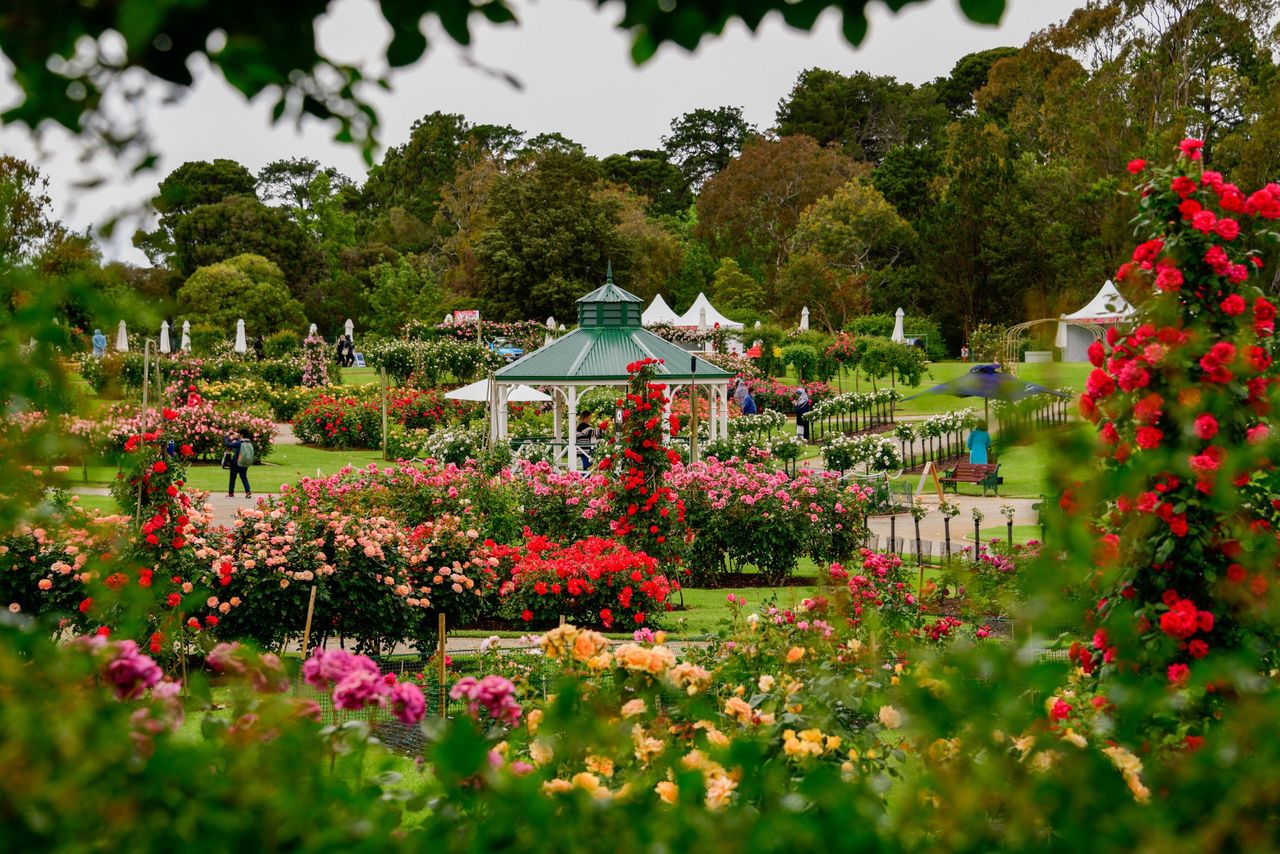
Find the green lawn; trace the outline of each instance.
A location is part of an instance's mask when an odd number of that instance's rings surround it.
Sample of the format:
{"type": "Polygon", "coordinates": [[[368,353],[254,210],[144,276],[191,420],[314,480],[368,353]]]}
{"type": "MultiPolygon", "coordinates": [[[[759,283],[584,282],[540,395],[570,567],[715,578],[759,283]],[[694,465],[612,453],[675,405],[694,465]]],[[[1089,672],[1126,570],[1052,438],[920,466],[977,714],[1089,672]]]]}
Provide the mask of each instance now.
{"type": "MultiPolygon", "coordinates": [[[[1092,367],[1086,363],[1051,363],[1019,364],[1018,377],[1053,388],[1066,387],[1083,390],[1085,380],[1092,367]]],[[[979,399],[954,397],[943,395],[930,395],[918,399],[897,404],[897,413],[911,415],[929,415],[962,408],[983,409],[983,401],[979,399]]],[[[910,396],[938,384],[954,379],[969,370],[974,364],[955,361],[931,362],[919,386],[895,385],[905,396],[910,396]]],[[[874,387],[866,376],[858,376],[857,391],[869,391],[874,387]]],[[[788,367],[788,373],[778,380],[794,385],[797,381],[793,370],[788,367]]],[[[853,378],[847,375],[844,380],[844,391],[849,392],[856,390],[853,378]]],[[[886,381],[876,381],[879,388],[890,384],[886,381]]]]}
{"type": "MultiPolygon", "coordinates": [[[[1019,498],[1037,498],[1046,492],[1045,477],[1049,467],[1052,449],[1049,437],[1042,437],[1038,442],[1002,449],[997,446],[997,459],[1000,465],[999,475],[1004,481],[999,490],[1000,497],[1019,498]]],[[[981,488],[975,484],[958,484],[958,494],[975,496],[983,494],[981,488]]],[[[951,494],[949,486],[946,494],[951,494]]]]}
{"type": "Polygon", "coordinates": [[[341,385],[349,385],[358,386],[379,382],[379,375],[377,370],[371,367],[361,368],[354,368],[343,368],[339,369],[341,381],[341,385]]]}
{"type": "MultiPolygon", "coordinates": [[[[277,492],[281,484],[297,482],[303,476],[331,476],[347,465],[363,467],[372,462],[382,462],[381,451],[361,450],[328,450],[299,445],[279,445],[273,448],[267,460],[252,467],[249,473],[249,481],[254,490],[265,493],[277,492]]],[[[214,492],[226,490],[228,472],[215,463],[205,463],[189,466],[188,482],[197,489],[214,492]]],[[[116,467],[107,465],[89,465],[87,483],[102,485],[110,483],[118,473],[116,467]]]]}
{"type": "MultiPolygon", "coordinates": [[[[250,485],[256,491],[267,493],[277,492],[281,484],[292,484],[304,477],[330,476],[347,465],[363,467],[372,462],[382,463],[381,451],[357,450],[327,450],[298,445],[279,445],[274,448],[266,461],[251,467],[249,474],[250,485]]],[[[188,482],[198,489],[210,491],[225,491],[229,474],[214,463],[189,467],[188,482]]]]}
{"type": "Polygon", "coordinates": [[[80,494],[75,496],[79,500],[75,503],[80,507],[86,510],[96,510],[107,514],[119,512],[119,509],[113,497],[109,496],[80,494]]]}
{"type": "MultiPolygon", "coordinates": [[[[663,618],[665,626],[675,635],[694,637],[714,632],[733,613],[727,604],[727,596],[731,594],[742,596],[746,599],[745,613],[759,612],[771,603],[780,609],[797,608],[804,599],[813,596],[818,588],[811,586],[768,588],[753,587],[705,589],[687,588],[683,590],[684,603],[687,610],[668,613],[663,618]]],[[[678,603],[680,598],[677,594],[671,601],[678,603]]]]}
{"type": "MultiPolygon", "coordinates": [[[[1024,543],[1030,540],[1042,540],[1041,528],[1037,525],[1021,525],[1015,524],[1013,528],[1013,539],[1015,543],[1024,543]]],[[[980,531],[983,542],[997,539],[1007,542],[1008,532],[1006,524],[1000,524],[993,526],[984,526],[980,531]]],[[[971,519],[968,531],[971,536],[971,519]]],[[[991,523],[989,517],[983,522],[991,523]]]]}

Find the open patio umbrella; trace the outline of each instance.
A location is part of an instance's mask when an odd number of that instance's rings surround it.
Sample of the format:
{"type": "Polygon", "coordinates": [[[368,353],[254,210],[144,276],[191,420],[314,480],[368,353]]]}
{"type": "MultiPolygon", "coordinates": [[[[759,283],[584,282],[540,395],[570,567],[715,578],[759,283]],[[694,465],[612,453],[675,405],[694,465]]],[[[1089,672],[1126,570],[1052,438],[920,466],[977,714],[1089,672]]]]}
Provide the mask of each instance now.
{"type": "MultiPolygon", "coordinates": [[[[488,379],[481,379],[470,384],[445,393],[445,399],[479,402],[486,402],[490,400],[489,383],[488,379]]],[[[512,389],[507,402],[548,402],[552,400],[550,396],[527,385],[517,385],[512,389]]]]}
{"type": "Polygon", "coordinates": [[[1037,384],[1024,381],[998,370],[995,364],[974,365],[966,374],[903,399],[904,401],[932,394],[947,394],[959,397],[979,397],[984,399],[984,417],[989,416],[989,400],[1016,402],[1038,394],[1048,394],[1064,398],[1070,396],[1037,384]]]}

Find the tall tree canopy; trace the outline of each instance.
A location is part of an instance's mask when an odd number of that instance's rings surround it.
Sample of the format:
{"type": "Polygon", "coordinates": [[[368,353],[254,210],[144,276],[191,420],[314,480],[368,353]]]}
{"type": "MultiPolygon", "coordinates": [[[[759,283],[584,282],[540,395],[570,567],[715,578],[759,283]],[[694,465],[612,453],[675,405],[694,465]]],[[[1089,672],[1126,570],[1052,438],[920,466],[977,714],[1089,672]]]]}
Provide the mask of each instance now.
{"type": "Polygon", "coordinates": [[[669,133],[661,140],[669,157],[682,171],[689,186],[697,189],[710,177],[726,167],[756,133],[756,129],[743,118],[742,107],[725,107],[711,109],[696,109],[672,120],[669,133]]]}
{"type": "Polygon", "coordinates": [[[772,301],[772,285],[792,246],[795,228],[805,208],[842,185],[858,170],[853,160],[833,148],[823,148],[809,136],[792,136],[774,140],[759,139],[746,144],[740,156],[707,182],[698,198],[698,234],[705,239],[713,255],[737,259],[743,270],[765,282],[766,297],[772,301]]]}
{"type": "Polygon", "coordinates": [[[836,144],[852,157],[878,164],[888,151],[907,142],[934,138],[949,116],[931,87],[917,87],[888,76],[874,76],[861,71],[848,75],[816,68],[803,71],[790,93],[779,102],[776,119],[776,132],[782,136],[802,134],[813,138],[821,145],[836,144]]]}

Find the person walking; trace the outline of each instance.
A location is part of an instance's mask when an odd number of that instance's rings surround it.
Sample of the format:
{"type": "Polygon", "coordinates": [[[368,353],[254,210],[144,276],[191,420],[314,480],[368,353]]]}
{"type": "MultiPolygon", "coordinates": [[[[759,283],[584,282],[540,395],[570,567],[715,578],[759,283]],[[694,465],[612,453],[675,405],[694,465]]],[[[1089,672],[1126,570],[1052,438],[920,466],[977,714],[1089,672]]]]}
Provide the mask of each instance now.
{"type": "Polygon", "coordinates": [[[575,435],[575,443],[580,460],[582,469],[586,470],[592,466],[591,453],[600,435],[592,422],[592,416],[589,412],[580,413],[575,435]]]}
{"type": "Polygon", "coordinates": [[[254,450],[251,442],[232,429],[224,438],[224,444],[227,450],[225,457],[229,471],[229,484],[227,497],[234,498],[236,477],[239,476],[246,498],[252,498],[251,488],[247,476],[248,466],[254,462],[254,450]]]}
{"type": "Polygon", "coordinates": [[[749,390],[744,379],[740,377],[736,379],[733,391],[733,399],[741,411],[745,399],[749,394],[749,390]]]}
{"type": "Polygon", "coordinates": [[[742,415],[754,415],[758,414],[758,409],[753,397],[748,390],[740,402],[740,410],[742,415]]]}
{"type": "Polygon", "coordinates": [[[987,421],[981,420],[970,433],[967,439],[967,446],[969,450],[969,463],[974,464],[988,464],[991,441],[987,421]]]}
{"type": "Polygon", "coordinates": [[[106,336],[102,333],[100,329],[95,329],[92,339],[93,353],[93,357],[104,357],[107,346],[107,341],[106,336]]]}
{"type": "Polygon", "coordinates": [[[809,423],[804,417],[813,407],[810,396],[802,384],[798,389],[795,404],[795,411],[798,435],[802,437],[805,442],[809,442],[809,423]]]}

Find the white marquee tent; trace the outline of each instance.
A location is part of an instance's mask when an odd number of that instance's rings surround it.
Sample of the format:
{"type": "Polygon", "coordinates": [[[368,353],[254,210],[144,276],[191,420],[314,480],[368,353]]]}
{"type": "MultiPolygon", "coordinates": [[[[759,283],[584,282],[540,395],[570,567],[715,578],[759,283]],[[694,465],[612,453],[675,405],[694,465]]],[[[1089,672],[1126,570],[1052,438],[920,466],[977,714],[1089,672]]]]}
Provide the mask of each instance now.
{"type": "Polygon", "coordinates": [[[1060,316],[1055,343],[1056,347],[1062,349],[1062,360],[1069,362],[1083,362],[1088,361],[1087,348],[1098,337],[1083,326],[1102,328],[1119,324],[1130,320],[1136,312],[1119,292],[1113,282],[1109,280],[1085,306],[1075,312],[1060,316]]]}
{"type": "Polygon", "coordinates": [[[714,308],[704,293],[700,292],[692,305],[679,319],[676,325],[691,327],[698,327],[700,318],[700,312],[705,311],[705,320],[707,328],[713,329],[717,327],[727,329],[741,330],[743,325],[726,317],[714,308]]]}
{"type": "Polygon", "coordinates": [[[650,326],[663,324],[670,325],[680,325],[680,318],[669,306],[661,294],[658,294],[642,313],[641,320],[643,326],[650,326]]]}

